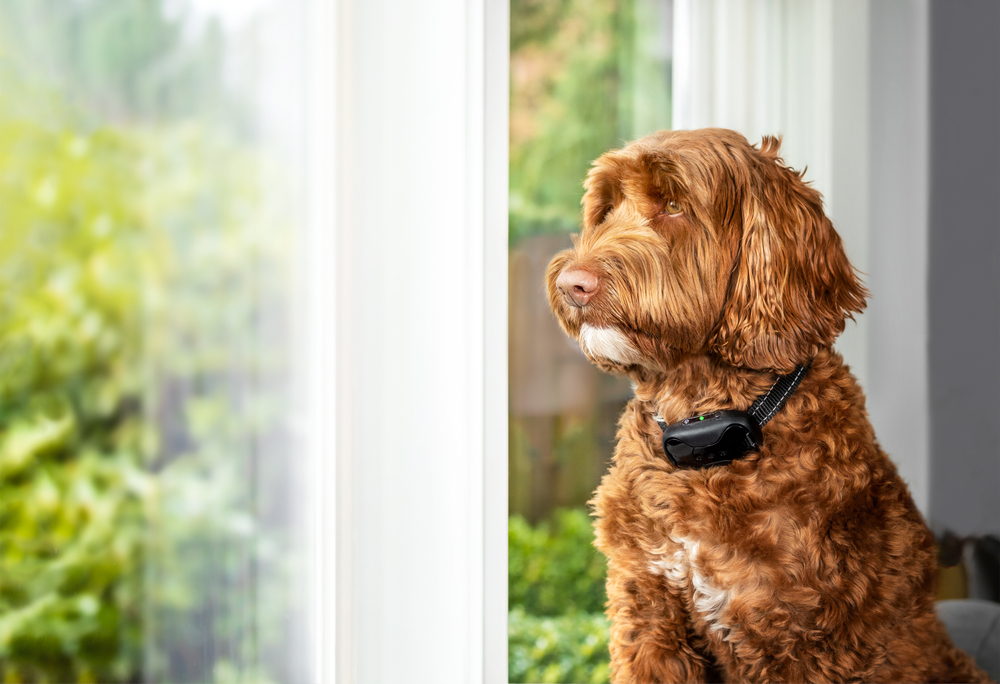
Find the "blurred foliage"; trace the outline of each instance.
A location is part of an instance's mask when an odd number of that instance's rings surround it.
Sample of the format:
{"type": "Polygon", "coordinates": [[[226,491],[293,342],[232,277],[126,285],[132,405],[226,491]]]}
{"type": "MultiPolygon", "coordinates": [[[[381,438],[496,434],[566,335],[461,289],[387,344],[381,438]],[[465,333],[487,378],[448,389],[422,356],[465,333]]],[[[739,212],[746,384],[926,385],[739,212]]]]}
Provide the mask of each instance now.
{"type": "Polygon", "coordinates": [[[193,125],[144,135],[142,208],[160,245],[156,254],[163,276],[144,282],[143,405],[147,419],[143,455],[158,484],[146,523],[153,535],[147,540],[145,654],[145,676],[178,681],[268,681],[256,667],[263,652],[281,642],[288,595],[264,590],[269,579],[286,580],[294,562],[287,545],[287,503],[291,500],[288,464],[257,457],[286,450],[287,383],[287,304],[290,299],[291,208],[273,200],[282,181],[254,155],[193,125]]]}
{"type": "Polygon", "coordinates": [[[578,684],[602,684],[609,681],[608,626],[606,618],[600,614],[578,614],[556,617],[539,617],[528,614],[522,608],[516,608],[509,613],[508,632],[508,676],[510,682],[526,682],[535,683],[564,682],[578,684]]]}
{"type": "Polygon", "coordinates": [[[138,667],[145,503],[154,485],[139,458],[144,429],[139,401],[142,391],[139,352],[141,275],[152,246],[133,193],[116,192],[136,184],[135,142],[109,130],[86,137],[4,117],[0,119],[0,249],[0,569],[0,666],[7,681],[116,681],[134,676],[138,667]]]}
{"type": "Polygon", "coordinates": [[[592,161],[607,150],[620,146],[627,140],[670,126],[670,65],[657,29],[662,24],[660,3],[649,0],[511,0],[509,235],[512,244],[525,235],[574,230],[579,225],[582,184],[592,161]]]}
{"type": "Polygon", "coordinates": [[[2,0],[0,35],[9,66],[67,99],[77,113],[103,125],[174,121],[196,117],[232,126],[243,108],[235,106],[230,90],[223,87],[223,32],[215,19],[200,27],[185,21],[185,4],[166,0],[2,0]]]}
{"type": "Polygon", "coordinates": [[[509,518],[509,570],[508,667],[510,682],[606,682],[609,676],[608,625],[603,613],[606,597],[604,583],[606,568],[604,557],[593,547],[592,522],[585,509],[558,509],[551,518],[533,527],[518,515],[509,518]]]}
{"type": "Polygon", "coordinates": [[[179,41],[177,24],[162,12],[162,2],[11,0],[0,6],[0,316],[0,679],[6,682],[229,681],[270,681],[258,665],[262,653],[280,646],[284,607],[257,589],[268,577],[286,577],[292,570],[284,544],[282,472],[268,472],[253,457],[259,447],[281,443],[284,361],[281,355],[288,295],[289,208],[273,202],[282,181],[251,151],[204,125],[150,115],[157,103],[141,99],[141,75],[162,52],[179,41]],[[63,79],[34,83],[30,50],[50,43],[69,52],[50,55],[63,79]],[[26,14],[45,11],[45,20],[26,20],[26,14]]]}
{"type": "Polygon", "coordinates": [[[509,608],[521,607],[532,615],[551,616],[576,612],[599,613],[603,611],[606,598],[604,583],[606,568],[605,559],[593,545],[592,521],[584,508],[572,509],[558,509],[550,520],[544,520],[532,528],[520,515],[509,518],[508,534],[509,564],[509,608]]]}

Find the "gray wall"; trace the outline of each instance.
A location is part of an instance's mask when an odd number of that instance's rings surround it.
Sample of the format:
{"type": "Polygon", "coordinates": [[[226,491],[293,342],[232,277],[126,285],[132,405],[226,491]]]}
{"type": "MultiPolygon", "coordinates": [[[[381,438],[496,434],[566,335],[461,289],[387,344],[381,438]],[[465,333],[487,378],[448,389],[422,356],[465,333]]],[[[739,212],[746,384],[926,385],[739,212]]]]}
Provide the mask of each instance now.
{"type": "Polygon", "coordinates": [[[963,534],[1000,533],[1000,283],[1000,3],[995,0],[932,0],[930,7],[930,128],[928,301],[930,428],[930,521],[963,534]]]}

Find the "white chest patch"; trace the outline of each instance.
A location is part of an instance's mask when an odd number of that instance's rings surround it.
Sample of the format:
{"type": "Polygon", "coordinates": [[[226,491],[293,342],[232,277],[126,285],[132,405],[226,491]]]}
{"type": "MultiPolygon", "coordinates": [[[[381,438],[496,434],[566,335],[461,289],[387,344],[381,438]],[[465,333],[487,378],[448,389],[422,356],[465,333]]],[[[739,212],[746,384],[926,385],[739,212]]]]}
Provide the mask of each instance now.
{"type": "Polygon", "coordinates": [[[699,543],[682,538],[676,540],[683,548],[669,555],[664,555],[650,564],[650,571],[664,576],[671,584],[683,588],[689,583],[693,590],[694,608],[708,624],[710,632],[729,631],[729,625],[723,621],[723,614],[729,602],[730,591],[716,586],[711,579],[702,572],[698,557],[699,543]]]}
{"type": "Polygon", "coordinates": [[[633,364],[638,362],[640,358],[639,354],[625,335],[619,330],[615,328],[598,328],[584,323],[581,327],[579,339],[581,347],[584,351],[592,356],[604,358],[617,363],[626,364],[633,364]]]}

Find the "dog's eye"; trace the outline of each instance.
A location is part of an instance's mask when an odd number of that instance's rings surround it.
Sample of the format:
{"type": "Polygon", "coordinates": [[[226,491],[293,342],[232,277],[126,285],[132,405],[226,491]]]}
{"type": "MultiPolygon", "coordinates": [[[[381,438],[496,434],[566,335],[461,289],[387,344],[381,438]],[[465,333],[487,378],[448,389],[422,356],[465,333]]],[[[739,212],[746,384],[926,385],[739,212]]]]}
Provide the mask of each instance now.
{"type": "Polygon", "coordinates": [[[663,213],[670,215],[676,215],[682,213],[682,207],[676,202],[670,199],[664,206],[663,213]]]}

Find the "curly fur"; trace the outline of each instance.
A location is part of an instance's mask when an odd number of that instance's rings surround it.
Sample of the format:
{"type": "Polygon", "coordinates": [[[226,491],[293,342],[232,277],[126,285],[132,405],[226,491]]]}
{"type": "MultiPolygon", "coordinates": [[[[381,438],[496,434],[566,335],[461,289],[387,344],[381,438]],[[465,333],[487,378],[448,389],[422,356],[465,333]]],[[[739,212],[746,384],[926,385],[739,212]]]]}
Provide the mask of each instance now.
{"type": "Polygon", "coordinates": [[[637,388],[620,421],[613,461],[593,499],[597,547],[607,556],[613,682],[980,682],[988,679],[966,654],[954,647],[933,610],[934,541],[897,471],[875,440],[860,387],[831,345],[852,314],[862,311],[867,295],[822,207],[822,196],[780,160],[778,139],[766,137],[758,148],[730,130],[660,132],[600,157],[586,179],[582,231],[551,263],[545,276],[550,304],[561,326],[602,370],[631,376],[637,388]],[[729,465],[703,470],[679,470],[663,457],[654,411],[670,422],[718,409],[745,409],[775,378],[814,358],[798,390],[765,429],[763,449],[729,465]],[[561,293],[556,279],[569,269],[583,269],[598,277],[599,289],[582,305],[561,293]]]}

